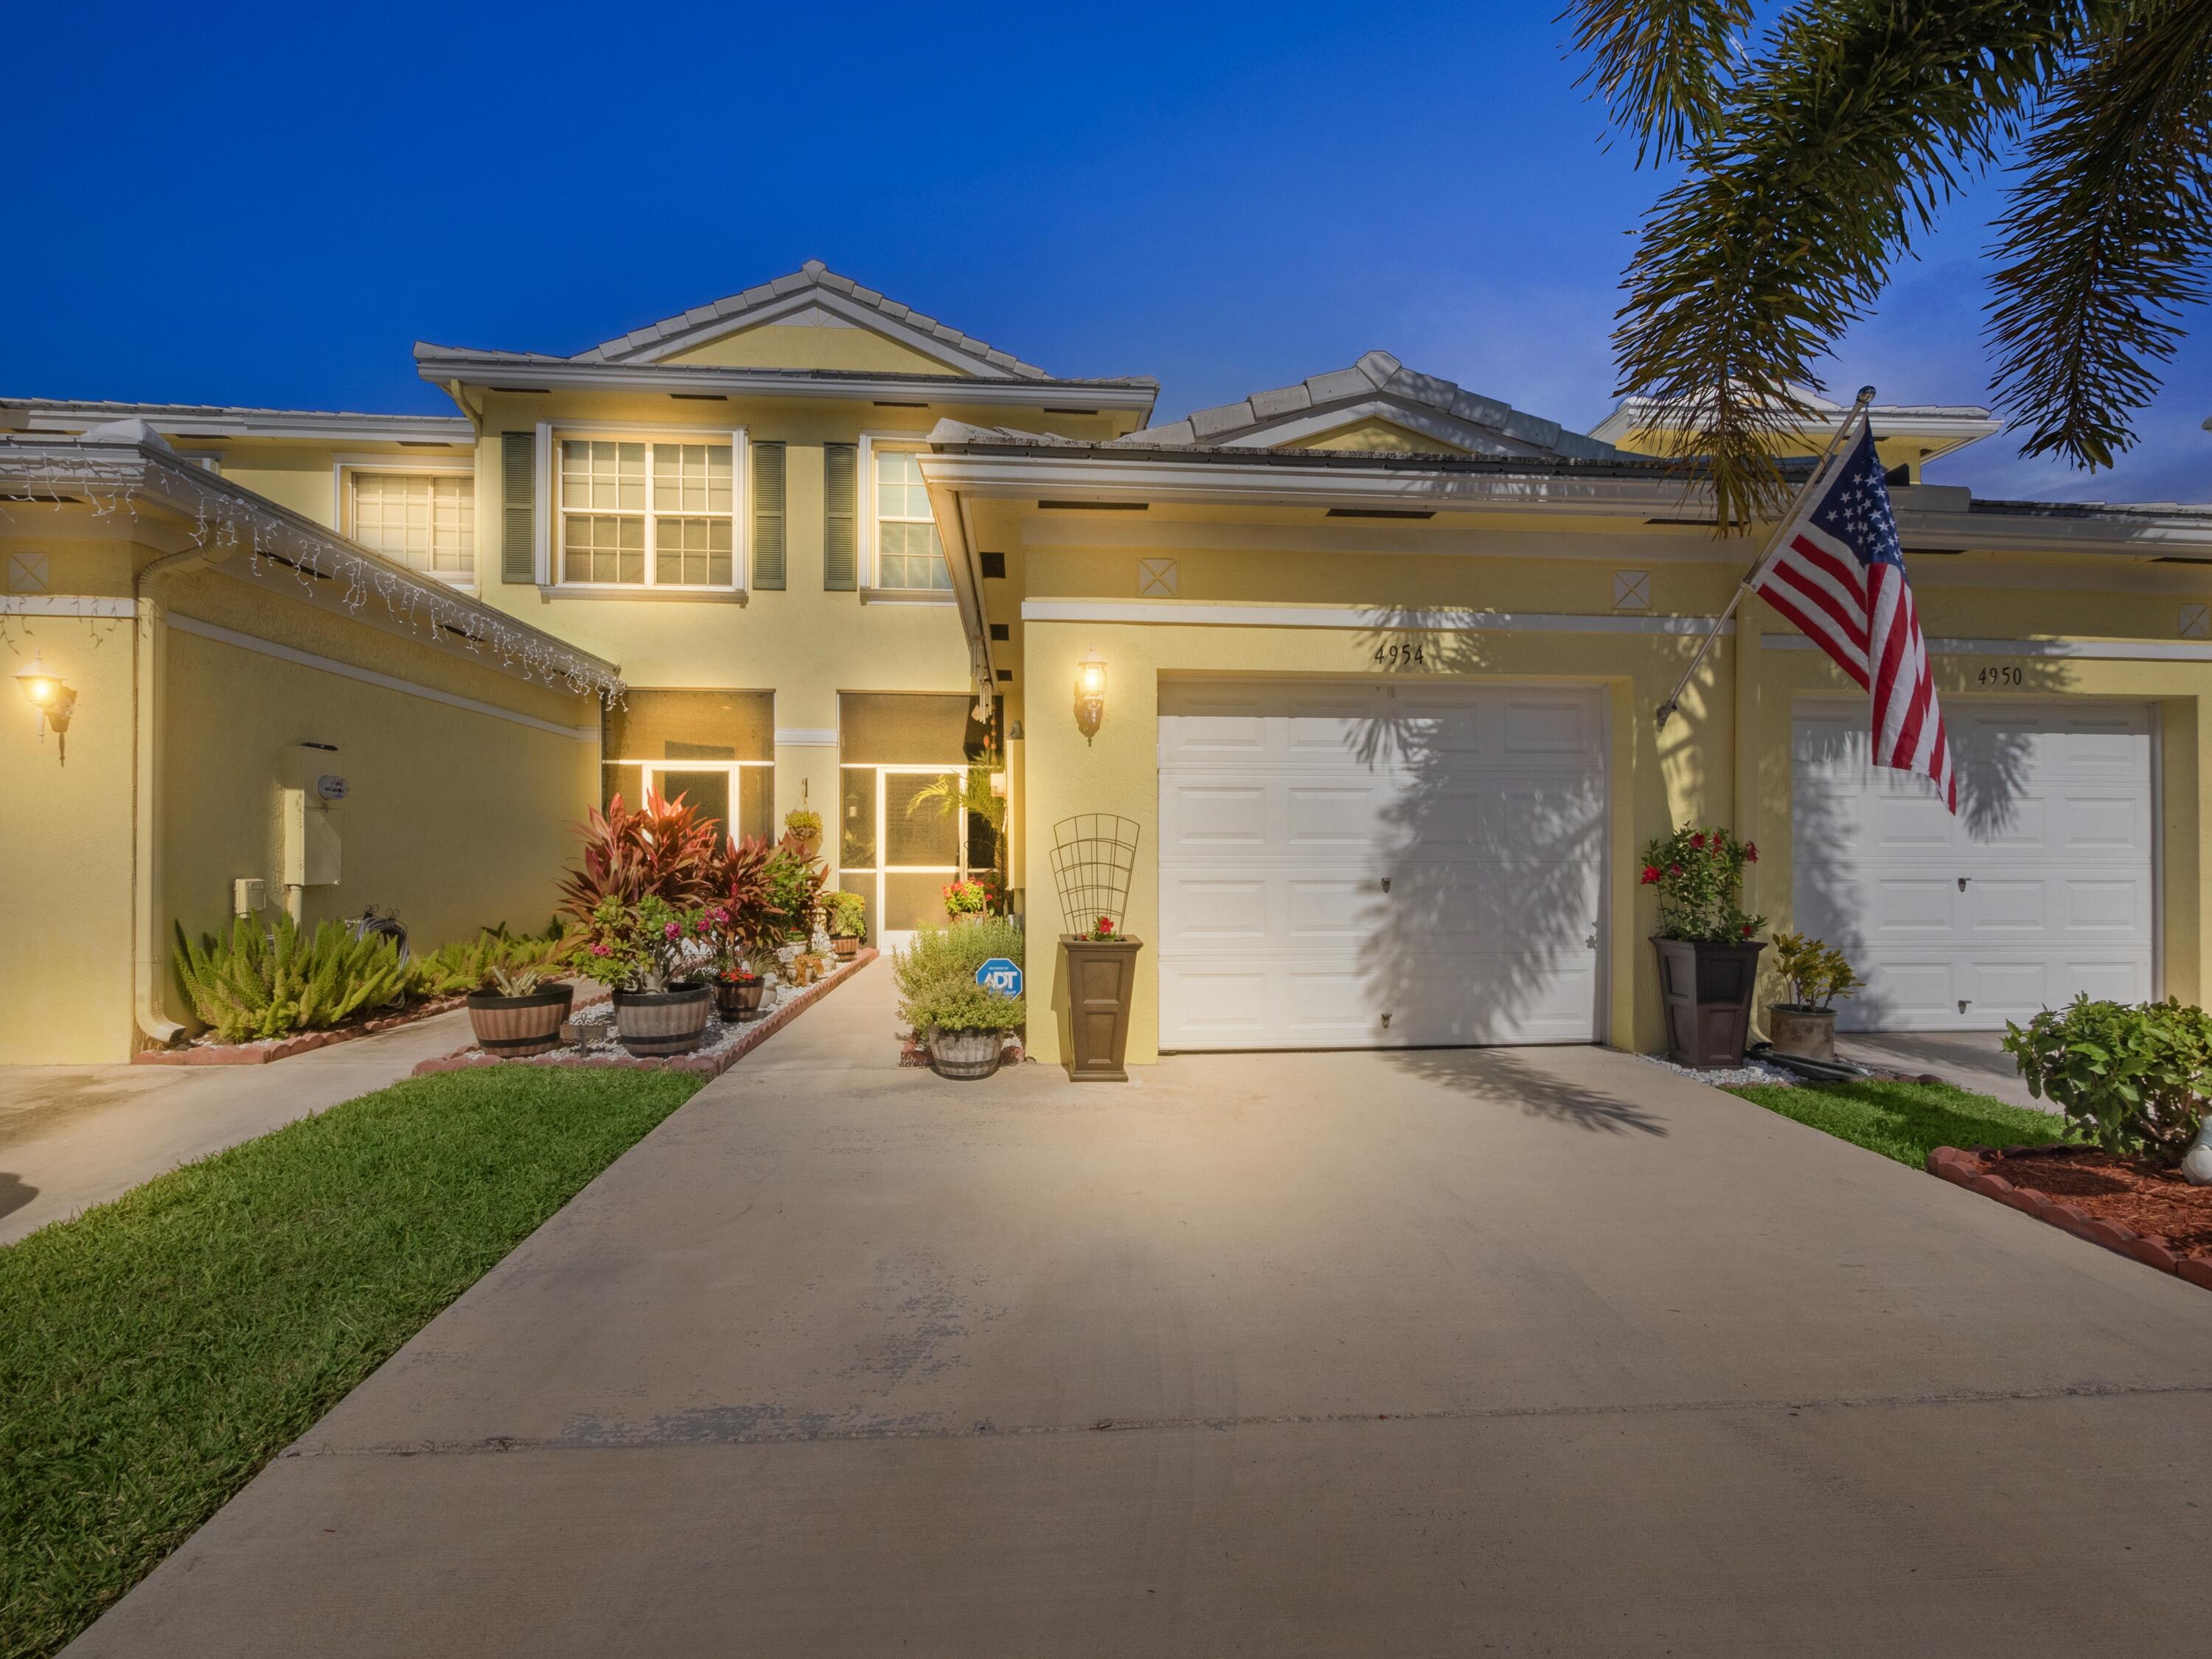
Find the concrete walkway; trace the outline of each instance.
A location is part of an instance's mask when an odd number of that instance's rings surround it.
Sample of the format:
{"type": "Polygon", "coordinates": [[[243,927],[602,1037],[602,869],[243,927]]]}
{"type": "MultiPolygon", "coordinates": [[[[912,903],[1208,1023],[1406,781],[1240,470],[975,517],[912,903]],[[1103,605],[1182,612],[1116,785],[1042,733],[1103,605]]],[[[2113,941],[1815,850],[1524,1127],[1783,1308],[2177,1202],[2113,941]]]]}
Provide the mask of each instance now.
{"type": "Polygon", "coordinates": [[[398,1030],[258,1066],[84,1066],[0,1067],[0,1246],[117,1196],[161,1173],[407,1077],[418,1060],[451,1052],[470,1042],[466,1012],[458,1009],[398,1030]]]}
{"type": "Polygon", "coordinates": [[[1966,1193],[1628,1057],[1593,1049],[1182,1058],[1126,1086],[1073,1087],[1039,1066],[965,1085],[891,1066],[888,972],[863,975],[674,1115],[355,1393],[70,1650],[76,1659],[277,1656],[1416,1655],[2202,1655],[2212,1607],[2212,1297],[1966,1193]]]}
{"type": "Polygon", "coordinates": [[[2034,1100],[2019,1073],[2017,1062],[2002,1050],[2003,1032],[1959,1032],[1955,1033],[1844,1033],[1837,1037],[1838,1054],[1847,1060],[1911,1073],[1936,1075],[1958,1086],[2043,1111],[2055,1110],[2050,1102],[2034,1100]]]}

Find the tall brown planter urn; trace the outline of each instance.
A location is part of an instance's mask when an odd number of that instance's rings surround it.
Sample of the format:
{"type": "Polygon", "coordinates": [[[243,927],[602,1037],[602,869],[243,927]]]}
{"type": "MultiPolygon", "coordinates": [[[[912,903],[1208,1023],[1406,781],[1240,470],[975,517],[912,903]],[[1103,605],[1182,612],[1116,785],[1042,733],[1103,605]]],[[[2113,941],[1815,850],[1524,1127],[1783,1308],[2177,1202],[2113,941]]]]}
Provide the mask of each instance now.
{"type": "Polygon", "coordinates": [[[1072,1081],[1127,1081],[1125,1064],[1136,960],[1141,942],[1130,939],[1094,940],[1063,933],[1060,939],[1068,1012],[1066,1049],[1072,1081]]]}
{"type": "Polygon", "coordinates": [[[1699,1069],[1738,1066],[1743,1063],[1762,943],[1719,944],[1655,938],[1670,1060],[1678,1065],[1699,1069]]]}

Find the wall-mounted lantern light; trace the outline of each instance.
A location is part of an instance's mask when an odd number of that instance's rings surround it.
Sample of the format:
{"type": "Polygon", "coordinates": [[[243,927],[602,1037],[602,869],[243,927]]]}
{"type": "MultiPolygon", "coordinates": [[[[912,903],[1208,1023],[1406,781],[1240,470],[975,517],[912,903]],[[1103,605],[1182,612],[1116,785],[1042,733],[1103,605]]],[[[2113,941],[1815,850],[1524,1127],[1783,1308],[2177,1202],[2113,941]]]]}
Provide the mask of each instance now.
{"type": "MultiPolygon", "coordinates": [[[[42,653],[35,652],[30,665],[15,675],[27,700],[39,713],[40,741],[49,726],[56,732],[58,744],[65,744],[65,736],[77,694],[43,665],[42,653]]],[[[60,752],[65,760],[65,745],[60,752]]]]}
{"type": "Polygon", "coordinates": [[[1106,694],[1107,665],[1094,649],[1079,663],[1075,690],[1075,717],[1078,726],[1090,743],[1102,724],[1106,694]]]}

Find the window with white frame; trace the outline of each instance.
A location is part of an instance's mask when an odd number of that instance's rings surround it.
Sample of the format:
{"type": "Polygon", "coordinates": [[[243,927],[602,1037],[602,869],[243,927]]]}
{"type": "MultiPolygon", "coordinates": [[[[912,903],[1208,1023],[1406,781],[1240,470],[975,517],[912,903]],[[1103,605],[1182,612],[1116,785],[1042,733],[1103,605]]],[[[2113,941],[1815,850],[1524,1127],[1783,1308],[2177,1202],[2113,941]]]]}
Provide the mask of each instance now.
{"type": "Polygon", "coordinates": [[[422,573],[455,582],[467,582],[474,578],[474,476],[465,472],[404,472],[356,469],[346,472],[350,492],[349,520],[352,538],[375,551],[422,573]]]}
{"type": "Polygon", "coordinates": [[[733,444],[696,441],[564,438],[559,443],[557,581],[568,585],[727,588],[736,585],[733,444]]]}
{"type": "Polygon", "coordinates": [[[951,584],[915,450],[874,448],[875,522],[875,586],[884,589],[950,591],[951,584]]]}

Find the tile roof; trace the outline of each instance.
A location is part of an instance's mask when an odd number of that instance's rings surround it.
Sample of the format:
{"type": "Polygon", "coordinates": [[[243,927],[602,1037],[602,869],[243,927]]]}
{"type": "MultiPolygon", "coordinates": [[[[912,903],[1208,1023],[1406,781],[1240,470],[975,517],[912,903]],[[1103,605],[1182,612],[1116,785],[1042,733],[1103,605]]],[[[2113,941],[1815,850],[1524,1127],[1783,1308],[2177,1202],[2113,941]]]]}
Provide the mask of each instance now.
{"type": "Polygon", "coordinates": [[[1353,366],[1251,396],[1236,403],[1198,411],[1181,421],[1139,431],[1116,441],[1127,447],[1160,447],[1194,445],[1231,447],[1263,447],[1271,434],[1292,425],[1308,429],[1334,416],[1347,422],[1366,416],[1393,421],[1477,454],[1611,459],[1619,453],[1612,446],[1564,428],[1558,422],[1522,412],[1502,401],[1466,391],[1450,380],[1407,369],[1388,351],[1365,353],[1353,366]]]}
{"type": "Polygon", "coordinates": [[[666,353],[736,331],[757,319],[762,323],[826,298],[831,309],[860,308],[918,340],[917,343],[969,366],[969,372],[1000,378],[1050,380],[1048,372],[826,268],[820,260],[808,260],[799,270],[654,323],[577,355],[577,362],[653,362],[666,353]]]}

